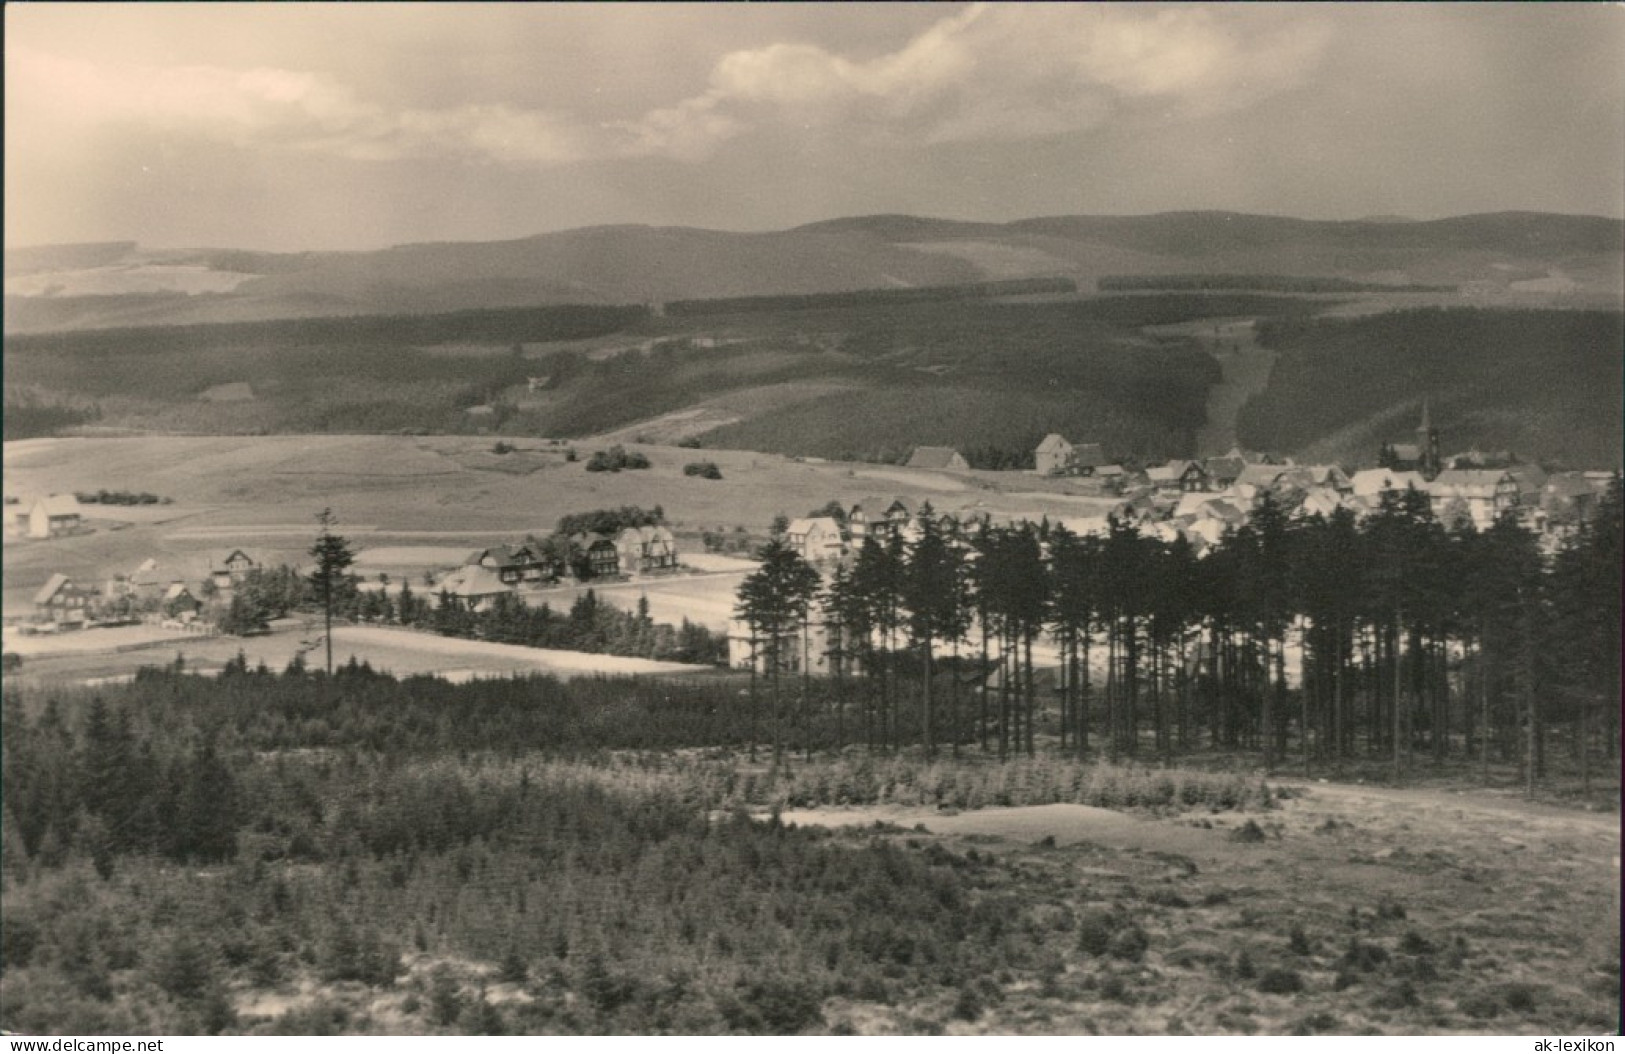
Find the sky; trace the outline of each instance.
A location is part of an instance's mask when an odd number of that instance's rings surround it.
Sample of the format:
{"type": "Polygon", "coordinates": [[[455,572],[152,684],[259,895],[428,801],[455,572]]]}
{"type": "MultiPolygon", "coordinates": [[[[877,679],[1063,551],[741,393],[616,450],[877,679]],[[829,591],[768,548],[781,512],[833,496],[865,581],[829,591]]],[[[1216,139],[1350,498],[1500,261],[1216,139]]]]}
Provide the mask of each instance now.
{"type": "Polygon", "coordinates": [[[1425,218],[1513,209],[1625,216],[1625,6],[1610,4],[857,4],[829,4],[9,4],[5,6],[5,245],[134,239],[147,246],[362,250],[410,242],[501,239],[598,224],[647,224],[769,231],[840,216],[893,212],[989,222],[1056,214],[1133,214],[1208,208],[1338,220],[1386,214],[1425,218]]]}

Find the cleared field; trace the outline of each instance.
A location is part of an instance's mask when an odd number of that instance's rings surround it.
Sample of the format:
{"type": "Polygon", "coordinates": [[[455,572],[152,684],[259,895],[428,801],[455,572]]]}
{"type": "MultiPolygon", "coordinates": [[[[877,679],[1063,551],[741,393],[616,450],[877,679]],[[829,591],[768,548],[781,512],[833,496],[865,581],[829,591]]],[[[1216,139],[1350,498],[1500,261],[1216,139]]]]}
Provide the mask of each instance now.
{"type": "MultiPolygon", "coordinates": [[[[4,557],[6,616],[24,614],[32,593],[55,571],[95,581],[132,569],[150,556],[190,580],[202,576],[212,559],[241,546],[264,563],[307,563],[316,512],[330,507],[360,549],[432,546],[468,550],[534,533],[546,535],[565,514],[624,505],[659,506],[680,535],[743,526],[758,533],[777,515],[800,516],[834,498],[848,504],[878,494],[930,501],[939,512],[1037,518],[1104,512],[1111,502],[1069,494],[1070,484],[1017,472],[940,473],[736,451],[639,445],[652,468],[618,473],[587,473],[583,462],[599,445],[577,444],[582,461],[571,463],[541,440],[517,441],[547,452],[492,456],[490,437],[297,435],[253,437],[158,436],[32,440],[4,444],[4,469],[8,492],[28,494],[101,489],[145,490],[175,498],[148,523],[41,542],[5,542],[4,557]],[[716,461],[724,477],[720,481],[683,476],[683,465],[696,460],[716,461]],[[539,465],[524,472],[509,471],[505,457],[532,457],[539,465]]],[[[390,570],[373,558],[363,565],[370,570],[390,570]]]]}
{"type": "Polygon", "coordinates": [[[198,634],[146,625],[88,629],[47,635],[21,635],[7,627],[3,636],[5,650],[28,658],[93,653],[142,648],[164,644],[199,640],[198,634]]]}
{"type": "MultiPolygon", "coordinates": [[[[453,680],[541,673],[564,677],[608,675],[651,675],[713,672],[710,667],[450,638],[401,629],[343,625],[334,629],[334,663],[345,663],[352,657],[398,676],[434,674],[453,680]]],[[[109,683],[131,675],[142,666],[171,664],[179,657],[190,670],[214,671],[241,653],[251,666],[261,663],[274,670],[283,669],[300,653],[313,668],[325,662],[318,619],[265,636],[248,638],[183,636],[153,637],[140,650],[116,651],[117,646],[144,643],[111,636],[120,630],[91,630],[50,639],[57,648],[26,653],[22,679],[37,682],[109,683]]]]}
{"type": "Polygon", "coordinates": [[[680,624],[685,618],[716,632],[725,632],[737,603],[736,594],[747,570],[602,585],[573,586],[536,592],[526,596],[532,607],[547,603],[554,611],[567,611],[576,598],[590,590],[601,600],[627,611],[636,611],[640,600],[647,600],[650,616],[658,623],[680,624]]]}
{"type": "Polygon", "coordinates": [[[404,567],[419,568],[430,568],[461,564],[470,553],[470,548],[455,546],[369,546],[358,553],[355,563],[356,569],[385,570],[404,567]]]}

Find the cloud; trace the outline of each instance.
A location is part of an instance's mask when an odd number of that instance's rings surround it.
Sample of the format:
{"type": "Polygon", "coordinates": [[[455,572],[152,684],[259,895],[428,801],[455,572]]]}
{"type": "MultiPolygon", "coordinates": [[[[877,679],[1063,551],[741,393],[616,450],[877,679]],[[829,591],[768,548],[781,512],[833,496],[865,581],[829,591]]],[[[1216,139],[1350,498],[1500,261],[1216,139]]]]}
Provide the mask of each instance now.
{"type": "Polygon", "coordinates": [[[42,135],[63,134],[73,125],[129,124],[151,129],[192,133],[242,147],[309,151],[371,161],[450,156],[480,161],[548,165],[583,160],[602,150],[589,129],[559,115],[500,104],[459,106],[434,109],[390,108],[363,99],[350,87],[322,74],[274,68],[235,70],[209,66],[165,67],[99,64],[21,50],[8,57],[8,97],[31,117],[42,135]]]}
{"type": "Polygon", "coordinates": [[[1126,4],[974,5],[943,18],[897,50],[861,61],[809,44],[783,43],[731,52],[714,63],[705,91],[626,120],[593,122],[576,115],[495,102],[436,107],[394,107],[369,99],[332,75],[278,68],[233,69],[199,65],[166,67],[88,62],[14,48],[7,61],[7,95],[44,135],[65,134],[71,126],[113,123],[196,134],[244,148],[300,151],[379,161],[440,157],[524,167],[547,167],[591,160],[649,157],[701,160],[728,141],[759,129],[843,129],[856,136],[928,144],[1027,139],[1082,131],[1139,111],[1174,116],[1201,115],[1240,107],[1299,84],[1317,66],[1327,39],[1314,20],[1289,12],[1222,13],[1202,8],[1148,9],[1126,4]]]}
{"type": "Polygon", "coordinates": [[[718,141],[753,127],[777,124],[808,127],[844,124],[929,143],[1022,139],[1087,130],[1118,116],[1151,108],[1163,115],[1198,116],[1240,108],[1303,83],[1324,55],[1330,31],[1314,20],[1283,12],[1217,15],[1203,8],[1147,9],[1124,5],[976,5],[936,23],[898,50],[860,63],[811,45],[778,44],[731,53],[715,64],[706,93],[658,115],[668,135],[685,115],[703,116],[707,126],[691,129],[690,151],[710,136],[718,141]]]}

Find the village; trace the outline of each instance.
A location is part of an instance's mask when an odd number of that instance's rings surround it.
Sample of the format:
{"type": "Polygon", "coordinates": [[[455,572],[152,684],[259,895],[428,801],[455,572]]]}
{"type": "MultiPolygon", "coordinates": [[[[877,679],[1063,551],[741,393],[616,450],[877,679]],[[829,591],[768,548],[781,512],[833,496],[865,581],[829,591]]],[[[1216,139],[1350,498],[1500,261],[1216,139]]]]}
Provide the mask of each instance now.
{"type": "MultiPolygon", "coordinates": [[[[961,540],[973,529],[1031,522],[1035,516],[990,510],[980,489],[921,496],[885,495],[828,503],[799,517],[788,513],[776,523],[738,526],[733,536],[707,531],[682,542],[661,509],[620,508],[567,516],[551,535],[532,534],[467,551],[458,562],[407,573],[357,575],[357,624],[399,622],[403,593],[431,610],[449,602],[476,615],[502,604],[567,606],[587,588],[614,607],[648,610],[653,592],[655,618],[688,618],[727,638],[728,665],[742,669],[763,661],[753,633],[731,608],[732,592],[749,569],[751,544],[775,533],[822,574],[851,561],[868,537],[913,544],[926,510],[961,540]]],[[[1171,461],[1137,469],[1110,458],[1100,443],[1074,442],[1052,432],[1037,445],[1028,479],[1096,499],[1086,516],[1059,502],[1041,514],[1044,521],[1081,537],[1105,538],[1115,523],[1167,544],[1179,540],[1199,557],[1246,524],[1263,494],[1292,518],[1328,517],[1344,509],[1358,522],[1375,513],[1386,495],[1413,489],[1425,496],[1436,520],[1484,531],[1510,510],[1551,555],[1592,513],[1614,474],[1606,471],[1547,472],[1509,452],[1444,454],[1424,401],[1413,443],[1383,443],[1371,468],[1295,463],[1289,458],[1234,448],[1222,456],[1171,461]]],[[[186,637],[267,633],[270,623],[233,607],[244,585],[294,573],[246,545],[208,553],[206,568],[148,557],[131,567],[111,567],[95,578],[56,572],[33,594],[30,611],[6,619],[8,664],[18,664],[21,639],[142,625],[151,646],[186,637]]],[[[9,544],[82,536],[107,503],[158,505],[158,496],[51,494],[7,501],[4,525],[9,544]]],[[[904,468],[946,478],[980,476],[950,447],[917,447],[904,468]]],[[[828,672],[821,628],[781,661],[828,672]]],[[[274,614],[295,606],[291,597],[274,614]]]]}

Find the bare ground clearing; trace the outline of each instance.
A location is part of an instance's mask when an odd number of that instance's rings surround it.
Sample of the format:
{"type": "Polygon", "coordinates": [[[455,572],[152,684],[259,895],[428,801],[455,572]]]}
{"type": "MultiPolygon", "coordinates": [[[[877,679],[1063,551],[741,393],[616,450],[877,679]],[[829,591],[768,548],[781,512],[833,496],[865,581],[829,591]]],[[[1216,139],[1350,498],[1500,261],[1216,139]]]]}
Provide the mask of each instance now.
{"type": "Polygon", "coordinates": [[[914,842],[931,838],[961,852],[993,853],[1054,892],[1069,913],[1132,920],[1144,935],[1145,952],[1119,962],[1111,955],[1068,966],[1047,984],[1009,993],[974,1022],[954,1021],[950,1006],[898,1008],[838,1000],[826,1016],[868,1034],[909,1034],[934,1014],[950,1034],[1523,1034],[1550,1031],[1609,1034],[1618,1021],[1618,818],[1443,791],[1318,784],[1292,788],[1280,808],[1249,815],[1199,812],[1154,819],[1069,804],[953,813],[891,807],[794,810],[780,814],[786,823],[869,828],[855,834],[914,842]]]}

